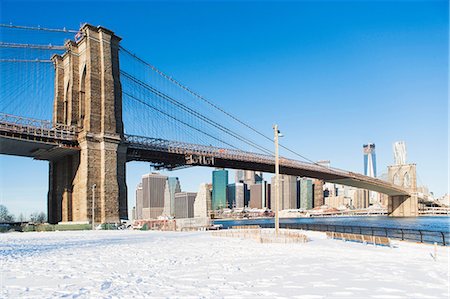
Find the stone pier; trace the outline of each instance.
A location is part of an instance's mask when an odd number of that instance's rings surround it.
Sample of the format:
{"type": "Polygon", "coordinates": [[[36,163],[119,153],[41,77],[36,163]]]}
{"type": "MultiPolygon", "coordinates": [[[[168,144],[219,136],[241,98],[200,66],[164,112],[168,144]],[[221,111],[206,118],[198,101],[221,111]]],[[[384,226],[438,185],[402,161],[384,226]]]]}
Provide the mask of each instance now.
{"type": "Polygon", "coordinates": [[[63,124],[78,126],[78,141],[80,150],[77,154],[63,157],[50,161],[48,205],[49,223],[67,222],[91,222],[92,214],[93,194],[95,198],[95,223],[119,222],[121,218],[127,218],[127,190],[125,179],[126,147],[123,142],[122,97],[119,73],[119,59],[118,55],[120,38],[111,31],[102,27],[96,27],[86,24],[80,30],[79,40],[66,42],[67,51],[61,56],[55,54],[52,58],[55,69],[55,95],[53,117],[53,122],[63,124]]]}
{"type": "Polygon", "coordinates": [[[414,217],[419,215],[418,210],[417,182],[416,169],[416,164],[406,164],[404,165],[394,165],[388,167],[388,173],[389,181],[394,184],[402,187],[409,191],[410,195],[406,195],[388,196],[388,215],[395,217],[414,217]]]}

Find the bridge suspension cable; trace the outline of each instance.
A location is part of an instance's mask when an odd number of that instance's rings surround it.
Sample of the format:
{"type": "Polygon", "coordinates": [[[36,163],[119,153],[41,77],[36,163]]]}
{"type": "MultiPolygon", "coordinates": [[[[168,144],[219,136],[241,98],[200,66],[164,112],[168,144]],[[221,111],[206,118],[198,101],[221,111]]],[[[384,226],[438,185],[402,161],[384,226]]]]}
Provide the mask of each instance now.
{"type": "Polygon", "coordinates": [[[52,60],[40,59],[0,59],[0,62],[4,62],[21,63],[52,63],[52,60]]]}
{"type": "Polygon", "coordinates": [[[9,24],[0,24],[0,27],[8,28],[13,29],[33,30],[42,31],[52,32],[69,33],[77,33],[80,31],[78,30],[68,29],[64,27],[64,28],[60,29],[41,27],[40,26],[36,27],[28,26],[24,26],[9,24]]]}
{"type": "Polygon", "coordinates": [[[140,103],[158,112],[159,113],[163,114],[168,117],[188,127],[205,135],[217,141],[227,145],[233,148],[238,150],[238,148],[231,144],[227,142],[220,139],[213,135],[208,133],[185,122],[155,107],[144,101],[143,101],[136,97],[124,91],[123,90],[123,94],[140,103]]]}
{"type": "MultiPolygon", "coordinates": [[[[273,143],[273,139],[252,126],[243,121],[239,119],[233,115],[198,93],[194,91],[185,85],[176,80],[172,77],[166,74],[153,65],[146,61],[142,59],[135,54],[120,45],[120,50],[129,55],[141,63],[145,65],[150,68],[164,78],[168,80],[193,96],[201,100],[218,111],[245,127],[267,140],[273,143]]],[[[297,156],[305,160],[314,164],[322,167],[329,168],[318,163],[291,149],[286,146],[279,144],[280,147],[297,156]]]]}
{"type": "Polygon", "coordinates": [[[0,48],[25,48],[30,49],[49,50],[65,50],[65,47],[60,45],[48,45],[28,44],[22,44],[14,43],[0,42],[0,48]]]}
{"type": "Polygon", "coordinates": [[[169,102],[184,111],[194,116],[208,124],[233,137],[267,154],[272,155],[272,151],[269,150],[238,134],[220,124],[216,122],[210,118],[194,110],[166,94],[159,91],[142,81],[136,78],[124,71],[121,71],[121,74],[131,80],[135,83],[148,90],[163,99],[169,102]]]}

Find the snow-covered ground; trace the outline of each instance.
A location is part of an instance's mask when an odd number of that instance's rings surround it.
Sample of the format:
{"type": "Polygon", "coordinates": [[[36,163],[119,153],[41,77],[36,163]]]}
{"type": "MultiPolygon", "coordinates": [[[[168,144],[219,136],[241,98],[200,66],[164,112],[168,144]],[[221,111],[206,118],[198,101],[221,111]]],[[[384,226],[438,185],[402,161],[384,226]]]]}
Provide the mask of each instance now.
{"type": "Polygon", "coordinates": [[[56,297],[79,298],[237,298],[391,298],[448,298],[448,248],[439,247],[436,262],[432,257],[434,246],[395,242],[395,249],[326,239],[322,232],[306,232],[312,241],[305,244],[261,244],[251,240],[214,237],[208,232],[101,231],[75,232],[9,233],[1,235],[0,255],[1,261],[1,298],[45,298],[56,297]]]}

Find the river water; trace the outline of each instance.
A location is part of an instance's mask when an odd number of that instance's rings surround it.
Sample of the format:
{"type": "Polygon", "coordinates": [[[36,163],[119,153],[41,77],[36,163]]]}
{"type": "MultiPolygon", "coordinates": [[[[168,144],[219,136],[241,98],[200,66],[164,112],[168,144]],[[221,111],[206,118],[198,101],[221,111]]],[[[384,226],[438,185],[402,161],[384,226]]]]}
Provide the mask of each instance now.
{"type": "MultiPolygon", "coordinates": [[[[429,231],[450,232],[450,217],[440,216],[442,217],[429,217],[425,216],[417,217],[398,217],[376,216],[372,216],[370,217],[322,217],[300,218],[281,218],[279,223],[322,224],[333,225],[352,226],[375,227],[402,229],[425,230],[429,231]]],[[[214,224],[222,224],[224,228],[240,225],[263,224],[274,224],[274,218],[264,218],[266,219],[224,220],[214,220],[214,224]]]]}

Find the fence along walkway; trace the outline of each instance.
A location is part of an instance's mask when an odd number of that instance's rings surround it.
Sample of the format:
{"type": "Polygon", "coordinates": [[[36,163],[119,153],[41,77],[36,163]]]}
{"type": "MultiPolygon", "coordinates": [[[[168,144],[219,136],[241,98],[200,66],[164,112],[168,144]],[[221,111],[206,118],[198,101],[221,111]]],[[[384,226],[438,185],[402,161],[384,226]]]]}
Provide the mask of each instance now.
{"type": "Polygon", "coordinates": [[[336,239],[346,241],[362,243],[377,245],[387,246],[391,247],[391,244],[389,238],[385,237],[356,234],[347,233],[331,232],[326,232],[327,238],[332,239],[336,239]]]}
{"type": "Polygon", "coordinates": [[[235,229],[229,229],[216,231],[212,232],[212,235],[218,237],[230,237],[237,238],[252,239],[260,243],[305,243],[309,241],[306,235],[299,231],[287,230],[280,230],[277,237],[274,230],[270,230],[258,228],[245,228],[241,226],[243,228],[235,229]]]}
{"type": "MultiPolygon", "coordinates": [[[[450,231],[441,231],[421,230],[397,228],[379,227],[357,226],[332,225],[322,224],[280,223],[280,228],[311,230],[315,231],[349,233],[372,236],[385,237],[392,239],[434,244],[435,242],[440,245],[449,246],[450,235],[450,231]]],[[[275,224],[261,224],[261,228],[273,228],[275,224]]]]}

